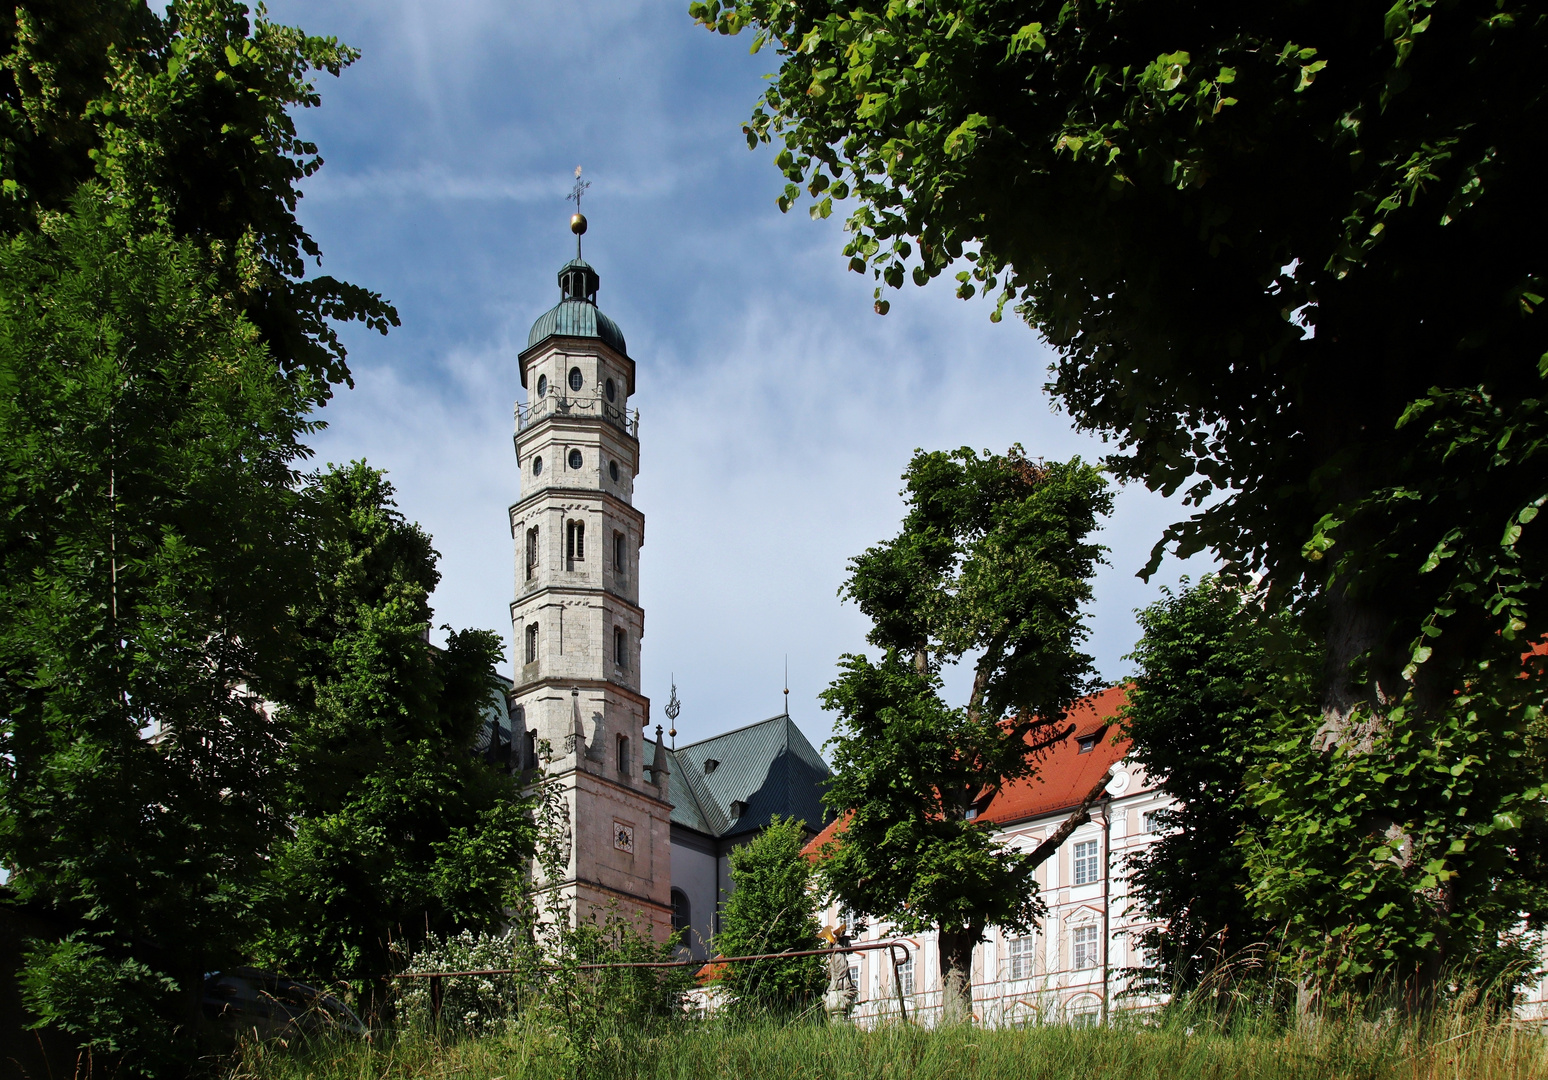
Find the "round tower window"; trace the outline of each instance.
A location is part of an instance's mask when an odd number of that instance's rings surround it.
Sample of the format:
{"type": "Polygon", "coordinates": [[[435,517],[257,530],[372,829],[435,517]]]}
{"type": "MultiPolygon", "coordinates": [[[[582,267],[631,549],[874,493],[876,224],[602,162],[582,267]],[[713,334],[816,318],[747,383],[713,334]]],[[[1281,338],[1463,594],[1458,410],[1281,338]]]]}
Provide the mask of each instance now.
{"type": "Polygon", "coordinates": [[[545,397],[548,389],[548,382],[546,374],[540,374],[537,384],[537,394],[539,398],[545,397]]]}
{"type": "Polygon", "coordinates": [[[571,470],[578,470],[582,468],[583,462],[582,452],[578,449],[570,449],[568,457],[568,463],[571,470]]]}
{"type": "Polygon", "coordinates": [[[609,402],[614,402],[616,395],[616,388],[613,378],[606,379],[605,388],[606,397],[609,402]]]}
{"type": "Polygon", "coordinates": [[[616,461],[610,461],[609,466],[609,472],[611,479],[615,482],[617,482],[619,478],[619,469],[616,461]]]}
{"type": "Polygon", "coordinates": [[[580,391],[583,385],[583,379],[581,371],[578,367],[572,367],[569,373],[568,378],[569,385],[572,391],[580,391]]]}
{"type": "Polygon", "coordinates": [[[540,475],[543,467],[543,460],[541,456],[536,456],[533,461],[532,470],[534,476],[540,475]]]}

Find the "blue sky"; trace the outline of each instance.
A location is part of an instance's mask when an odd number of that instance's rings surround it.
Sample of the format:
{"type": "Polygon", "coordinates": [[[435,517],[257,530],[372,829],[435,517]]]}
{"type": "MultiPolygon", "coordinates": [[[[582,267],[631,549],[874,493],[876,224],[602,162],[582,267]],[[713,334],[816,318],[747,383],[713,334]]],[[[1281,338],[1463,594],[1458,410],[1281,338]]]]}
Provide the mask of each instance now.
{"type": "MultiPolygon", "coordinates": [[[[514,575],[506,508],[519,493],[511,436],[513,403],[521,394],[516,358],[533,320],[557,300],[556,269],[573,253],[565,196],[578,163],[588,179],[586,256],[601,274],[600,306],[622,326],[637,367],[642,450],[635,500],[647,517],[642,573],[644,687],[660,720],[673,674],[683,703],[679,744],[780,712],[784,657],[789,656],[791,714],[818,744],[832,726],[816,700],[843,651],[864,651],[865,620],[835,597],[849,557],[894,532],[901,514],[900,475],[914,447],[1003,449],[1018,441],[1035,457],[1101,456],[1101,443],[1075,434],[1041,389],[1051,353],[1023,323],[990,324],[987,303],[957,301],[945,281],[895,294],[888,317],[872,314],[869,281],[846,271],[838,215],[824,223],[774,206],[782,183],[767,149],[749,153],[740,129],[776,59],[693,26],[683,0],[328,0],[272,0],[272,17],[358,46],[363,58],[339,80],[322,76],[323,107],[297,117],[328,163],[306,186],[299,215],[325,250],[324,271],[381,290],[398,308],[404,325],[387,337],[349,334],[356,389],[339,393],[314,444],[319,463],[363,458],[390,471],[403,511],[429,529],[443,558],[436,622],[499,629],[509,641],[514,575]]],[[[1113,565],[1097,579],[1089,645],[1105,678],[1121,678],[1136,635],[1133,613],[1185,570],[1197,577],[1206,564],[1170,562],[1149,586],[1133,577],[1176,508],[1140,489],[1124,490],[1103,535],[1113,565]]]]}

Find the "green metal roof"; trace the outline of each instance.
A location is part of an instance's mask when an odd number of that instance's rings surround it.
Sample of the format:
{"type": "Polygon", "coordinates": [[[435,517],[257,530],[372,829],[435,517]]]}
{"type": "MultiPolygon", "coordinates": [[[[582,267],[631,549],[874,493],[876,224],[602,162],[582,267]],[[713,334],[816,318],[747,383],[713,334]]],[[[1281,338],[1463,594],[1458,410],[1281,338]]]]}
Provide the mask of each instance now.
{"type": "MultiPolygon", "coordinates": [[[[814,832],[826,824],[827,812],[820,799],[831,774],[827,765],[789,716],[781,715],[671,751],[669,793],[673,806],[671,822],[720,839],[767,827],[773,815],[799,818],[814,832]],[[732,816],[732,802],[746,803],[746,810],[739,816],[732,816]],[[717,763],[713,769],[705,770],[709,760],[717,763]]],[[[646,747],[647,762],[654,748],[646,747]]]]}
{"type": "Polygon", "coordinates": [[[557,273],[563,299],[558,304],[536,320],[529,334],[528,349],[553,336],[588,337],[599,339],[621,354],[627,356],[626,343],[622,332],[615,322],[600,311],[595,301],[599,278],[595,270],[580,258],[569,260],[557,273]]]}

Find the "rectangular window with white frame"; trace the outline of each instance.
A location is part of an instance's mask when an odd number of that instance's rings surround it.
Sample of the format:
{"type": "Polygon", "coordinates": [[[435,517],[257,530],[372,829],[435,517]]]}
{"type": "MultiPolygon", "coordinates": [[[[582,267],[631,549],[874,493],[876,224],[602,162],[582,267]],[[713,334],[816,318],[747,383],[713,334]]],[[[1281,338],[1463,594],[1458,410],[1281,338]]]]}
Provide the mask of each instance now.
{"type": "Polygon", "coordinates": [[[1007,970],[1008,978],[1013,981],[1031,978],[1034,972],[1035,939],[1030,936],[1009,938],[1007,942],[1007,970]]]}
{"type": "Polygon", "coordinates": [[[907,954],[907,959],[900,964],[895,964],[895,976],[903,996],[912,996],[915,991],[915,963],[913,951],[909,950],[907,954]]]}
{"type": "Polygon", "coordinates": [[[1160,832],[1160,819],[1158,810],[1151,810],[1143,813],[1142,818],[1142,828],[1145,833],[1156,833],[1160,832]]]}
{"type": "Polygon", "coordinates": [[[1077,842],[1074,846],[1073,875],[1075,885],[1089,884],[1100,880],[1099,842],[1095,840],[1077,842]]]}
{"type": "Polygon", "coordinates": [[[1077,970],[1098,967],[1099,955],[1099,928],[1094,925],[1076,927],[1072,932],[1072,943],[1073,947],[1072,966],[1077,970]]]}

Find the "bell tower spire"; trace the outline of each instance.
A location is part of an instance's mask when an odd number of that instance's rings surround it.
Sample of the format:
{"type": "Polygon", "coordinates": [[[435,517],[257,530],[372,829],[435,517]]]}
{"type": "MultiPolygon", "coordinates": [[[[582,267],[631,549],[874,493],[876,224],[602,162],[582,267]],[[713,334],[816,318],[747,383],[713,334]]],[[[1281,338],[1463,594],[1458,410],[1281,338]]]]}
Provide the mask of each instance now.
{"type": "Polygon", "coordinates": [[[581,200],[586,189],[590,187],[590,182],[581,180],[582,167],[577,165],[574,175],[575,182],[568,199],[575,203],[575,213],[571,216],[570,225],[571,231],[575,234],[577,243],[576,259],[581,261],[581,238],[587,229],[587,220],[581,212],[581,200]]]}
{"type": "Polygon", "coordinates": [[[571,850],[566,878],[546,883],[570,900],[578,918],[618,901],[626,911],[642,913],[663,940],[671,932],[670,820],[666,772],[645,751],[650,702],[641,692],[640,659],[645,614],[639,604],[640,550],[644,541],[644,517],[631,501],[640,461],[638,414],[627,402],[635,390],[635,366],[619,327],[596,307],[600,275],[579,257],[579,238],[587,226],[578,204],[586,186],[577,168],[571,229],[577,237],[577,257],[559,269],[560,301],[536,321],[518,361],[526,400],[516,404],[515,448],[522,492],[508,514],[516,552],[515,597],[510,607],[516,648],[513,725],[524,729],[532,746],[547,742],[552,761],[525,763],[546,770],[565,794],[571,821],[571,850]]]}

